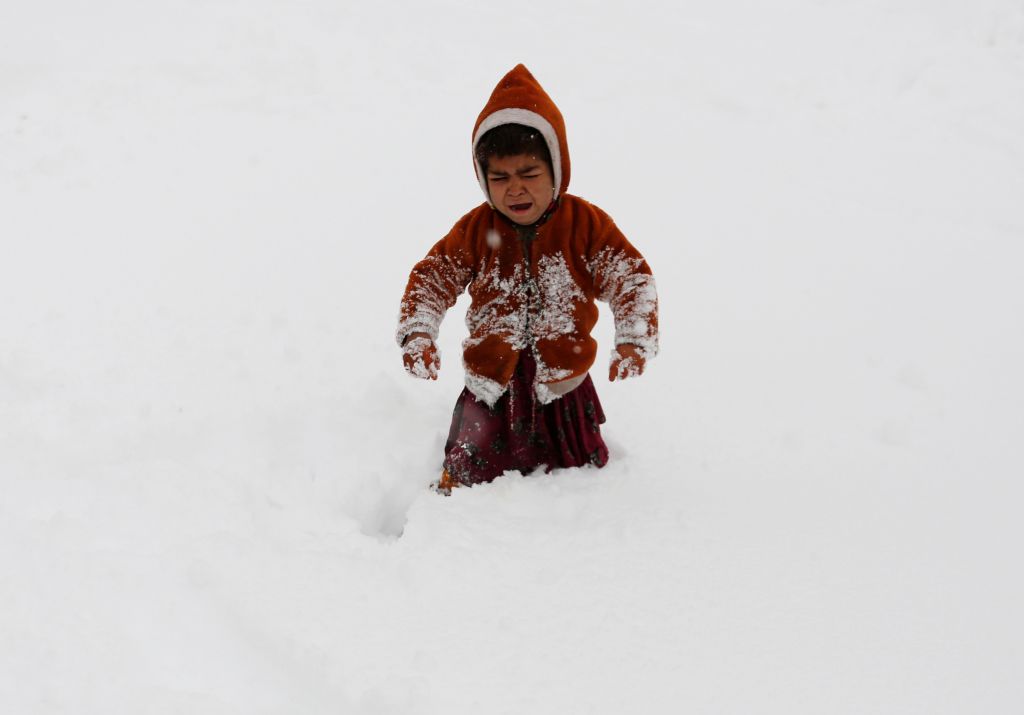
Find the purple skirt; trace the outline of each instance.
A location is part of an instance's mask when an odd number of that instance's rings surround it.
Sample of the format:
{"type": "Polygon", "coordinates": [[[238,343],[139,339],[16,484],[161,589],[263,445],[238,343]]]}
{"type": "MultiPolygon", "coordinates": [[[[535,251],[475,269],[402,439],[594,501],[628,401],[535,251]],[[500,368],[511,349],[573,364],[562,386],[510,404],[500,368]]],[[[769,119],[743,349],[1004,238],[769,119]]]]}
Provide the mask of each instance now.
{"type": "Polygon", "coordinates": [[[530,351],[522,351],[508,389],[492,408],[464,388],[457,401],[445,450],[444,467],[455,481],[465,485],[489,482],[507,470],[517,470],[525,474],[544,464],[550,472],[552,468],[577,467],[589,464],[601,467],[608,462],[608,449],[600,434],[600,425],[606,420],[589,374],[577,388],[548,404],[539,404],[532,387],[537,365],[530,351]]]}

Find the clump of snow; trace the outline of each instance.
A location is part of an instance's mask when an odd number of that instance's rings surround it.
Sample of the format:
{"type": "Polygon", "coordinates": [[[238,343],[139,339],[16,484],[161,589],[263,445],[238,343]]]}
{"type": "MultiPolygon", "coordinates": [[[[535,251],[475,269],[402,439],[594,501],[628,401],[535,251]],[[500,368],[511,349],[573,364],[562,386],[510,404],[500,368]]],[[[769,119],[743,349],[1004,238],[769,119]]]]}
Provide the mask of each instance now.
{"type": "Polygon", "coordinates": [[[465,367],[465,385],[476,398],[484,402],[489,406],[493,407],[506,391],[508,386],[500,384],[496,381],[477,374],[467,367],[465,367]]]}
{"type": "Polygon", "coordinates": [[[556,340],[560,337],[578,332],[573,316],[577,303],[586,302],[586,296],[574,280],[563,255],[558,252],[552,255],[544,255],[539,258],[536,268],[536,283],[542,308],[533,315],[530,322],[531,333],[537,340],[556,340]]]}

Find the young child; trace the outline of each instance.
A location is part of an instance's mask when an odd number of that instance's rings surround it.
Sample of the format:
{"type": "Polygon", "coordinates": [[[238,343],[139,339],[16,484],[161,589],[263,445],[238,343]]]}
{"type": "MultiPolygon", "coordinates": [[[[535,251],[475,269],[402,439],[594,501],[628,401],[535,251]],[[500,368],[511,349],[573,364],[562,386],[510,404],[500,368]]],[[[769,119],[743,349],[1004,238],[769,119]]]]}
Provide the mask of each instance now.
{"type": "Polygon", "coordinates": [[[525,473],[537,467],[605,466],[609,455],[598,426],[606,421],[588,371],[595,361],[597,343],[590,335],[598,317],[595,299],[609,303],[615,320],[615,344],[609,370],[610,381],[640,375],[658,349],[657,300],[653,276],[644,258],[626,239],[606,213],[581,198],[566,193],[571,173],[564,122],[558,108],[522,63],[501,79],[477,120],[472,136],[474,168],[487,201],[463,216],[412,270],[401,304],[397,335],[407,372],[421,378],[436,379],[441,359],[435,343],[443,317],[467,286],[472,300],[466,316],[470,336],[462,343],[466,386],[456,403],[437,489],[446,495],[454,487],[491,481],[508,469],[525,473]]]}

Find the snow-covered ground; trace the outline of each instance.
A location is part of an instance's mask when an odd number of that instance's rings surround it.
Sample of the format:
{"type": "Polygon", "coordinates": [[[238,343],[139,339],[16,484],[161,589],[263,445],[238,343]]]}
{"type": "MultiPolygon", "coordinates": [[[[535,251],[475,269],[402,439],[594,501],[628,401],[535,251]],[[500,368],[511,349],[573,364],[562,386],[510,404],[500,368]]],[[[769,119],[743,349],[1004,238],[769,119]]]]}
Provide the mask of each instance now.
{"type": "Polygon", "coordinates": [[[1024,485],[1024,6],[1019,0],[592,3],[539,3],[167,2],[43,2],[0,5],[0,713],[370,713],[1018,713],[1024,705],[1024,580],[1020,566],[1024,485]],[[499,76],[524,61],[563,109],[574,163],[571,190],[607,209],[654,267],[662,300],[662,352],[643,379],[610,385],[595,367],[613,459],[607,468],[503,479],[444,498],[429,493],[460,382],[461,302],[441,331],[445,364],[438,384],[408,379],[391,336],[408,269],[480,197],[468,156],[471,125],[499,76]]]}

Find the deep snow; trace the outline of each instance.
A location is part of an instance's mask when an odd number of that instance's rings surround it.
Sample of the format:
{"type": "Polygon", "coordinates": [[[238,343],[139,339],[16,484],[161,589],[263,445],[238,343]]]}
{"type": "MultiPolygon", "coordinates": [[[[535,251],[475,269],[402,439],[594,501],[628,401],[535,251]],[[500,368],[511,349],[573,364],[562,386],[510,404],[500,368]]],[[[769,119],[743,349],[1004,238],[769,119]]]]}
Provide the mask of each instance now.
{"type": "MultiPolygon", "coordinates": [[[[1024,6],[1019,2],[704,2],[603,5],[566,1],[515,5],[279,2],[79,3],[64,1],[0,6],[0,711],[14,713],[1017,713],[1024,701],[1020,570],[1024,319],[1024,6]],[[443,370],[437,384],[407,378],[391,337],[407,270],[480,196],[468,157],[471,125],[496,80],[520,60],[530,67],[567,116],[575,192],[606,208],[653,265],[661,298],[662,352],[642,378],[609,385],[595,365],[613,456],[608,468],[504,479],[443,498],[424,490],[436,474],[451,408],[460,388],[461,303],[442,327],[443,370]]],[[[597,337],[610,350],[611,326],[604,319],[597,337]]]]}

